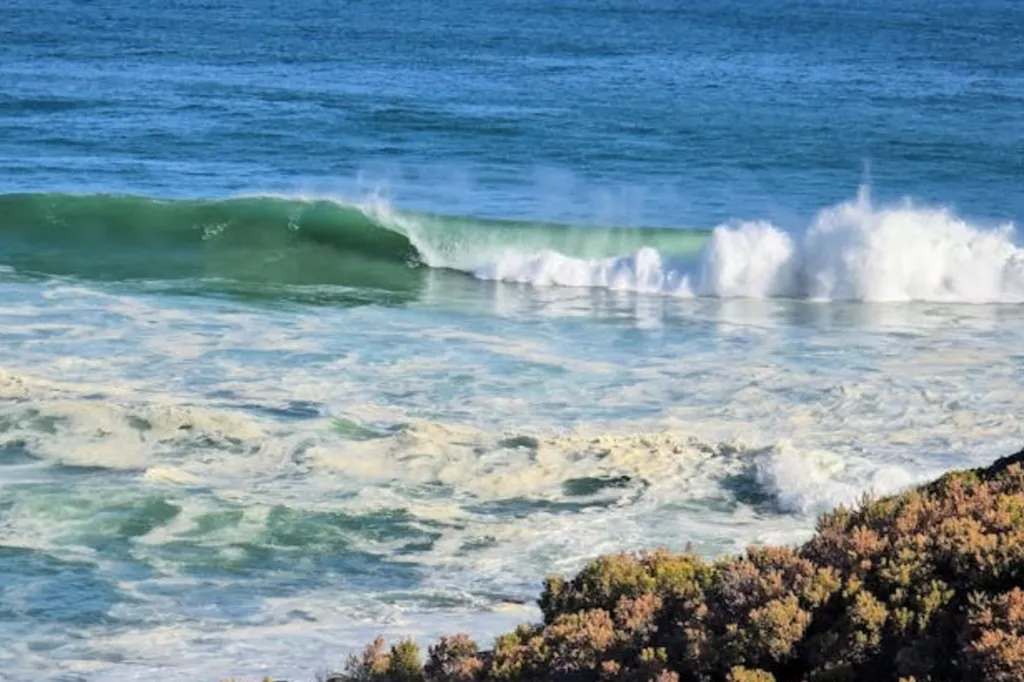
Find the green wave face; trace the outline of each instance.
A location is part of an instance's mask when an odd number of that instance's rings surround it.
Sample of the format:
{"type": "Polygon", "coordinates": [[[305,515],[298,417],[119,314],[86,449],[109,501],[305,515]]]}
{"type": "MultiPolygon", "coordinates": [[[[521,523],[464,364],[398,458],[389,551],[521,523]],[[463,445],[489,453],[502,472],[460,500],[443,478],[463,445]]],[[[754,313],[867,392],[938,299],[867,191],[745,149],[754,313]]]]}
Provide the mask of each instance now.
{"type": "Polygon", "coordinates": [[[326,202],[304,202],[262,198],[209,201],[166,201],[124,196],[78,196],[37,194],[0,196],[0,260],[19,271],[114,281],[139,280],[219,279],[243,282],[377,287],[400,290],[415,286],[417,253],[404,235],[383,228],[357,209],[326,202]]]}
{"type": "Polygon", "coordinates": [[[561,223],[494,220],[432,214],[418,214],[413,217],[398,218],[404,233],[409,235],[425,263],[436,266],[471,271],[509,252],[525,254],[553,251],[578,259],[596,259],[628,255],[644,247],[655,248],[665,255],[676,256],[696,255],[710,235],[709,231],[668,228],[574,225],[561,223]]]}
{"type": "Polygon", "coordinates": [[[41,194],[0,194],[0,262],[24,274],[59,275],[106,281],[203,281],[205,287],[247,285],[250,292],[271,285],[325,285],[415,295],[429,267],[470,272],[507,252],[532,253],[550,249],[577,258],[598,258],[627,254],[648,245],[668,253],[693,253],[705,242],[706,233],[672,229],[582,227],[547,223],[526,223],[398,212],[379,206],[358,206],[329,201],[262,197],[213,200],[163,200],[132,196],[41,194]]]}

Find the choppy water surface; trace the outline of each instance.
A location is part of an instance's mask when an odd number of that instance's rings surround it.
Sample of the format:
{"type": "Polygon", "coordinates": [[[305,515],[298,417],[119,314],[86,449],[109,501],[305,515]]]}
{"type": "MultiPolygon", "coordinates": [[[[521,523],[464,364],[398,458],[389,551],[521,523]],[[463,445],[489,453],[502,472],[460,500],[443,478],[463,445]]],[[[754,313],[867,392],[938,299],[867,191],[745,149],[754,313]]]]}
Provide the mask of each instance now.
{"type": "Polygon", "coordinates": [[[697,2],[682,8],[651,1],[342,6],[310,0],[292,3],[16,2],[0,25],[0,678],[91,680],[313,677],[378,633],[424,637],[464,629],[483,639],[529,618],[544,573],[573,570],[596,553],[662,545],[716,555],[755,542],[796,542],[810,534],[816,514],[868,491],[883,493],[1018,449],[1024,432],[1024,252],[1021,248],[1024,62],[1011,45],[1024,16],[1014,3],[697,2]]]}

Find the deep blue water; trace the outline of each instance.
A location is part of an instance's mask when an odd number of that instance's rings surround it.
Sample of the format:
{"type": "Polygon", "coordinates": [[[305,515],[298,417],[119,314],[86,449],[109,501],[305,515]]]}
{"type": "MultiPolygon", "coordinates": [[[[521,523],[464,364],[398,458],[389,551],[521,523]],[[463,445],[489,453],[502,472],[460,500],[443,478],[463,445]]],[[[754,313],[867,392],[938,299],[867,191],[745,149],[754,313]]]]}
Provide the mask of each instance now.
{"type": "Polygon", "coordinates": [[[754,542],[797,542],[811,531],[817,513],[869,491],[885,492],[1017,449],[1024,436],[1024,257],[1018,225],[1024,220],[1024,2],[990,0],[696,0],[485,0],[469,3],[296,0],[7,0],[0,9],[0,680],[311,679],[377,634],[428,636],[467,630],[482,640],[530,618],[543,574],[573,570],[595,553],[662,545],[718,555],[754,542]]]}
{"type": "Polygon", "coordinates": [[[729,218],[803,218],[854,193],[868,166],[876,195],[952,204],[969,215],[1018,221],[1024,212],[1018,180],[1024,168],[1024,129],[1018,124],[1024,103],[1024,55],[1013,47],[1024,24],[1024,8],[1017,2],[839,2],[493,2],[481,3],[337,2],[43,2],[16,0],[6,3],[0,28],[0,145],[3,187],[13,190],[121,191],[190,197],[254,191],[339,190],[356,185],[385,186],[409,207],[507,217],[594,219],[708,227],[729,218]]]}

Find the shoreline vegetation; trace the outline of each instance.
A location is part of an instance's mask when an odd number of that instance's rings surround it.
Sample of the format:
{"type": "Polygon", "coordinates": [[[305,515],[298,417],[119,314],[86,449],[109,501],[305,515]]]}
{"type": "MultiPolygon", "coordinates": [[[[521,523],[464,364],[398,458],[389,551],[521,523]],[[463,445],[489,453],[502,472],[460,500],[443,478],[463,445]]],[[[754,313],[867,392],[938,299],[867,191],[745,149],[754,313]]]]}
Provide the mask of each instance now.
{"type": "Polygon", "coordinates": [[[411,639],[390,646],[380,637],[326,682],[1018,682],[1024,679],[1024,450],[983,468],[950,472],[934,481],[890,497],[863,500],[854,508],[839,507],[819,518],[813,538],[799,547],[752,546],[745,554],[707,561],[690,552],[657,551],[598,557],[573,577],[548,576],[539,600],[543,620],[498,637],[490,650],[483,650],[466,634],[440,638],[424,654],[411,639]]]}

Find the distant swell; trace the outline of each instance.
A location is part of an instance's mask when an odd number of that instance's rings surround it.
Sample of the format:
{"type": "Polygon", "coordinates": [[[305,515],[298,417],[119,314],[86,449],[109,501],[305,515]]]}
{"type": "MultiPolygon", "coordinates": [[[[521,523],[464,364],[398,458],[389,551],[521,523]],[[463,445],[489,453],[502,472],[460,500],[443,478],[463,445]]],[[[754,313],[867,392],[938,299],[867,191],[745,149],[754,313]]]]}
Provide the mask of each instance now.
{"type": "Polygon", "coordinates": [[[1024,250],[1016,244],[1012,225],[991,229],[969,223],[947,210],[904,205],[877,208],[863,190],[857,199],[824,209],[803,232],[786,232],[767,222],[742,222],[705,230],[582,226],[401,212],[380,201],[359,202],[262,196],[211,200],[162,200],[134,196],[26,194],[0,196],[0,269],[108,280],[207,280],[339,286],[415,292],[425,268],[461,271],[477,278],[538,286],[588,287],[687,297],[792,298],[869,301],[1024,302],[1024,250]]]}

